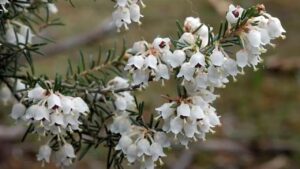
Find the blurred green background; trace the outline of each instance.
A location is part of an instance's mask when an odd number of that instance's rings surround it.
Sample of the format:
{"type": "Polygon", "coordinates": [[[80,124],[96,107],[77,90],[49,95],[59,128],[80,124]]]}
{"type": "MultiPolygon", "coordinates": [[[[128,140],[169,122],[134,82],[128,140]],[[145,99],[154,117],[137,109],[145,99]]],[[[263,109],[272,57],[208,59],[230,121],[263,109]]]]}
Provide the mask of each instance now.
{"type": "MultiPolygon", "coordinates": [[[[300,168],[300,58],[300,32],[300,0],[264,0],[258,1],[254,0],[234,1],[246,8],[257,3],[263,3],[272,15],[280,18],[287,31],[287,39],[277,41],[276,49],[270,48],[268,53],[262,56],[267,61],[266,65],[261,65],[259,70],[254,72],[248,68],[245,76],[240,76],[237,82],[233,82],[224,89],[217,91],[221,96],[215,104],[218,112],[222,117],[223,126],[218,128],[216,134],[207,136],[207,142],[201,142],[196,145],[192,146],[190,150],[176,149],[176,153],[172,153],[165,159],[166,165],[160,168],[174,168],[181,169],[185,168],[198,169],[234,169],[245,168],[254,169],[258,168],[265,169],[296,169],[300,168]],[[275,66],[273,60],[285,69],[278,68],[268,69],[268,66],[275,66]]],[[[145,16],[142,20],[142,27],[132,23],[128,32],[115,33],[99,41],[72,49],[54,56],[37,56],[35,63],[38,72],[53,75],[66,72],[68,57],[74,62],[78,62],[79,50],[83,51],[86,55],[96,55],[100,45],[105,49],[111,48],[116,44],[118,48],[122,48],[122,40],[126,39],[128,47],[136,40],[144,39],[151,42],[157,36],[176,36],[176,20],[183,22],[186,16],[199,16],[203,22],[217,28],[220,21],[224,19],[207,0],[143,0],[148,6],[141,11],[145,16]]],[[[45,34],[58,42],[62,41],[67,38],[74,37],[94,29],[111,15],[113,8],[113,3],[108,0],[73,0],[75,8],[65,1],[58,1],[59,12],[56,17],[60,17],[65,26],[49,28],[45,34]]],[[[35,161],[36,141],[21,144],[17,141],[0,141],[0,169],[15,169],[40,168],[40,164],[35,161]]],[[[83,169],[105,168],[105,157],[106,153],[103,148],[92,152],[81,162],[77,163],[75,168],[83,169]]],[[[162,102],[159,96],[166,93],[174,93],[171,88],[160,88],[155,84],[144,94],[139,96],[145,99],[149,110],[162,102]]],[[[1,107],[0,124],[13,125],[12,121],[7,117],[10,106],[1,107]]],[[[54,164],[46,167],[52,168],[54,164]]],[[[132,165],[126,168],[134,168],[132,165]]]]}

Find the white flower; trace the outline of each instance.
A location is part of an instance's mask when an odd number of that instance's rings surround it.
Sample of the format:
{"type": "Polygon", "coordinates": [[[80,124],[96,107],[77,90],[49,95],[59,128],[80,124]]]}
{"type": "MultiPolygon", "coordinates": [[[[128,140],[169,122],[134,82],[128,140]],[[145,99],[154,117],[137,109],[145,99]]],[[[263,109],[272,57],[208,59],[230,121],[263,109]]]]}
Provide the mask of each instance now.
{"type": "Polygon", "coordinates": [[[202,53],[198,52],[194,54],[193,54],[190,59],[189,62],[190,62],[192,66],[197,67],[201,66],[205,67],[206,63],[205,62],[205,57],[202,53]]]}
{"type": "Polygon", "coordinates": [[[234,61],[234,60],[230,58],[226,58],[226,59],[223,65],[224,68],[227,72],[228,73],[232,76],[235,77],[239,72],[238,70],[236,61],[234,61]]]}
{"type": "Polygon", "coordinates": [[[54,109],[60,107],[62,107],[60,97],[53,93],[51,93],[49,97],[48,96],[47,101],[48,109],[54,109]]]}
{"type": "Polygon", "coordinates": [[[181,67],[180,71],[177,76],[178,77],[184,77],[185,80],[190,81],[192,80],[195,72],[195,68],[191,63],[187,62],[185,63],[181,66],[181,67]]]}
{"type": "Polygon", "coordinates": [[[131,123],[127,114],[123,112],[123,114],[121,115],[116,116],[113,118],[113,122],[110,126],[110,131],[114,133],[122,133],[120,134],[128,132],[131,126],[131,123]]]}
{"type": "Polygon", "coordinates": [[[180,45],[184,44],[191,45],[195,43],[195,38],[193,34],[188,32],[185,32],[185,34],[184,32],[178,41],[179,42],[180,42],[179,46],[180,45]]]}
{"type": "Polygon", "coordinates": [[[242,49],[243,50],[239,50],[236,54],[236,61],[238,66],[242,68],[243,68],[248,65],[248,53],[247,51],[242,49]]]}
{"type": "Polygon", "coordinates": [[[162,53],[170,50],[170,44],[171,42],[169,38],[162,38],[159,37],[155,38],[152,44],[152,45],[154,48],[155,49],[162,53]]]}
{"type": "Polygon", "coordinates": [[[137,22],[137,23],[141,24],[140,19],[140,18],[144,16],[142,14],[141,16],[140,7],[140,6],[136,4],[135,5],[134,3],[129,6],[130,13],[130,17],[133,22],[137,22]]]}
{"type": "Polygon", "coordinates": [[[270,17],[268,22],[267,25],[268,25],[267,27],[269,34],[271,38],[277,38],[281,36],[282,37],[284,37],[283,34],[286,33],[286,30],[282,27],[281,22],[278,18],[272,17],[270,17]]]}
{"type": "Polygon", "coordinates": [[[155,132],[154,137],[154,141],[161,145],[163,147],[170,147],[171,144],[169,139],[167,135],[165,134],[167,133],[161,132],[155,132]]]}
{"type": "Polygon", "coordinates": [[[47,7],[50,13],[52,14],[56,14],[58,11],[57,6],[53,3],[47,3],[47,7]]]}
{"type": "Polygon", "coordinates": [[[145,41],[139,41],[134,43],[132,48],[127,51],[134,54],[140,54],[145,52],[146,50],[147,45],[148,47],[148,43],[145,41]]]}
{"type": "Polygon", "coordinates": [[[66,127],[64,119],[64,115],[62,113],[58,112],[54,112],[50,115],[51,123],[50,125],[53,126],[54,126],[54,125],[58,127],[60,126],[64,127],[65,125],[66,127]]]}
{"type": "Polygon", "coordinates": [[[75,152],[73,146],[71,144],[67,143],[65,143],[60,149],[58,153],[58,158],[57,156],[58,164],[59,166],[64,167],[70,166],[72,164],[72,160],[76,158],[75,152]]]}
{"type": "Polygon", "coordinates": [[[204,116],[205,116],[203,111],[201,107],[197,105],[192,105],[191,108],[191,112],[190,110],[191,114],[191,118],[194,119],[199,120],[204,118],[204,116]]]}
{"type": "Polygon", "coordinates": [[[168,65],[162,64],[158,64],[157,69],[155,73],[156,73],[155,78],[156,82],[157,81],[161,79],[169,80],[170,78],[169,70],[167,66],[168,65]]]}
{"type": "Polygon", "coordinates": [[[0,92],[0,98],[1,102],[5,105],[7,105],[10,100],[12,100],[13,96],[9,88],[5,85],[1,87],[0,92]]]}
{"type": "Polygon", "coordinates": [[[164,152],[163,153],[163,149],[161,145],[155,142],[153,142],[150,147],[149,150],[151,152],[149,152],[154,160],[156,160],[160,158],[161,157],[162,157],[166,156],[164,152]]]}
{"type": "Polygon", "coordinates": [[[176,117],[172,119],[171,118],[170,124],[170,128],[171,132],[172,132],[176,135],[182,131],[183,127],[184,123],[183,125],[183,120],[178,116],[176,117]]]}
{"type": "Polygon", "coordinates": [[[142,84],[146,86],[147,85],[148,85],[149,76],[149,72],[142,70],[137,70],[135,71],[134,71],[132,76],[133,80],[132,85],[138,85],[142,84]]]}
{"type": "Polygon", "coordinates": [[[184,24],[184,28],[186,32],[193,32],[198,28],[199,28],[201,24],[200,19],[201,18],[187,17],[185,20],[184,24]]]}
{"type": "Polygon", "coordinates": [[[224,59],[225,57],[223,53],[217,48],[219,47],[216,47],[213,51],[210,57],[210,59],[213,65],[218,66],[222,66],[222,63],[223,65],[225,59],[224,59]]]}
{"type": "Polygon", "coordinates": [[[33,105],[29,107],[26,111],[24,117],[27,120],[31,120],[38,121],[45,120],[49,121],[50,119],[49,114],[49,110],[47,109],[43,106],[35,105],[33,105]]]}
{"type": "Polygon", "coordinates": [[[150,144],[148,140],[144,138],[142,139],[137,142],[138,154],[137,154],[139,157],[145,154],[146,155],[150,155],[149,151],[150,147],[150,144]]]}
{"type": "Polygon", "coordinates": [[[127,64],[125,68],[125,70],[137,69],[141,69],[143,66],[145,61],[143,57],[141,55],[138,55],[130,57],[127,64]]]}
{"type": "Polygon", "coordinates": [[[260,46],[262,43],[261,37],[261,33],[258,31],[254,29],[250,29],[248,33],[247,32],[246,36],[251,46],[256,47],[260,47],[260,46]]]}
{"type": "Polygon", "coordinates": [[[161,106],[155,109],[162,117],[163,119],[167,119],[168,118],[172,115],[174,114],[175,108],[171,107],[176,103],[173,102],[171,103],[165,103],[161,106]]]}
{"type": "Polygon", "coordinates": [[[130,12],[128,8],[117,8],[116,11],[113,12],[113,20],[118,29],[119,32],[119,30],[123,25],[127,31],[128,30],[128,26],[127,25],[131,23],[130,14],[130,12]]]}
{"type": "Polygon", "coordinates": [[[84,116],[86,112],[90,112],[89,108],[88,106],[82,98],[78,97],[72,99],[74,107],[73,106],[73,110],[83,114],[84,116]]]}
{"type": "Polygon", "coordinates": [[[235,7],[235,6],[231,4],[229,7],[229,9],[226,15],[226,18],[228,22],[232,24],[236,24],[238,20],[242,15],[244,10],[242,7],[238,6],[235,7]]]}
{"type": "Polygon", "coordinates": [[[147,68],[155,70],[157,69],[157,66],[158,62],[156,57],[152,55],[150,55],[146,57],[144,61],[144,65],[145,69],[147,68]]]}
{"type": "Polygon", "coordinates": [[[129,85],[128,80],[118,76],[116,76],[116,77],[109,81],[107,84],[108,87],[116,90],[129,87],[129,85]]]}
{"type": "Polygon", "coordinates": [[[168,58],[167,63],[171,65],[171,67],[175,68],[178,67],[183,64],[186,58],[186,55],[184,51],[182,50],[175,50],[171,56],[169,57],[168,58]]]}
{"type": "Polygon", "coordinates": [[[41,87],[38,85],[33,89],[28,91],[28,98],[34,100],[34,101],[36,100],[40,100],[44,98],[45,98],[46,94],[46,90],[41,87]]]}
{"type": "Polygon", "coordinates": [[[52,150],[48,144],[41,146],[37,155],[37,160],[40,161],[49,163],[50,161],[51,152],[52,150]]]}
{"type": "Polygon", "coordinates": [[[121,150],[126,153],[129,146],[133,144],[133,143],[132,139],[128,136],[126,135],[122,135],[118,143],[115,148],[117,150],[121,150]]]}
{"type": "Polygon", "coordinates": [[[14,105],[12,109],[11,115],[10,115],[14,120],[18,120],[19,119],[25,114],[26,108],[22,103],[18,103],[14,104],[14,105]]]}
{"type": "Polygon", "coordinates": [[[131,163],[135,162],[138,157],[138,148],[136,144],[131,144],[127,149],[127,159],[129,163],[131,163]]]}
{"type": "Polygon", "coordinates": [[[73,110],[75,106],[73,101],[72,98],[73,97],[63,96],[62,96],[60,97],[61,101],[61,108],[64,114],[70,114],[72,110],[72,108],[73,110]]]}
{"type": "Polygon", "coordinates": [[[177,116],[189,117],[191,113],[190,106],[189,105],[184,103],[185,102],[181,102],[181,103],[177,108],[177,116]]]}

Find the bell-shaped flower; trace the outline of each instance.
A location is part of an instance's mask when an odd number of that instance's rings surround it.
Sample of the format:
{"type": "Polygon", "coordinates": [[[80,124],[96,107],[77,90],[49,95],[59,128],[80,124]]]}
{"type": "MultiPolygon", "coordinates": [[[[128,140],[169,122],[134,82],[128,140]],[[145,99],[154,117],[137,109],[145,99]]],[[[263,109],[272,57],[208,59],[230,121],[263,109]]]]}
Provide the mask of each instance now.
{"type": "Polygon", "coordinates": [[[149,150],[150,146],[150,142],[146,139],[145,138],[141,139],[137,142],[138,154],[137,153],[138,157],[140,157],[145,154],[146,155],[150,155],[149,150]]]}
{"type": "Polygon", "coordinates": [[[157,67],[157,69],[155,73],[156,73],[155,78],[156,82],[157,81],[161,79],[169,80],[170,78],[169,70],[167,66],[167,65],[160,63],[162,64],[158,64],[157,67]]]}
{"type": "Polygon", "coordinates": [[[171,65],[171,67],[175,68],[178,67],[183,64],[186,58],[186,55],[184,51],[182,50],[175,50],[171,56],[169,57],[168,58],[167,63],[171,65]]]}
{"type": "Polygon", "coordinates": [[[143,57],[144,56],[138,55],[130,57],[126,66],[125,65],[125,70],[140,69],[138,70],[142,69],[143,65],[144,65],[145,61],[143,57]]]}
{"type": "Polygon", "coordinates": [[[55,14],[58,13],[58,9],[56,5],[53,3],[47,3],[47,7],[49,11],[51,14],[55,14]]]}
{"type": "Polygon", "coordinates": [[[166,155],[163,151],[163,150],[162,146],[158,143],[157,142],[153,142],[150,147],[149,150],[152,157],[155,161],[159,159],[161,157],[165,157],[166,155]]]}
{"type": "Polygon", "coordinates": [[[270,36],[272,39],[280,37],[284,37],[284,35],[282,34],[286,33],[286,31],[283,27],[280,20],[278,18],[274,17],[270,17],[268,22],[267,25],[268,25],[267,28],[268,31],[270,36]]]}
{"type": "Polygon", "coordinates": [[[183,128],[185,136],[189,138],[193,138],[195,134],[195,133],[199,132],[197,130],[197,126],[196,121],[191,121],[193,122],[188,122],[184,123],[184,128],[183,128]]]}
{"type": "Polygon", "coordinates": [[[29,107],[26,111],[24,117],[27,120],[31,120],[38,121],[45,120],[49,121],[50,120],[49,115],[49,110],[43,106],[35,105],[33,105],[29,107]]]}
{"type": "Polygon", "coordinates": [[[48,109],[55,109],[61,107],[62,107],[61,100],[59,96],[53,93],[51,93],[49,97],[48,96],[47,101],[48,109]]]}
{"type": "Polygon", "coordinates": [[[162,38],[158,37],[156,38],[155,38],[152,44],[152,45],[154,48],[155,49],[162,53],[169,51],[170,51],[170,44],[171,42],[169,38],[162,38]]]}
{"type": "Polygon", "coordinates": [[[247,51],[243,49],[239,50],[236,54],[236,61],[238,66],[242,68],[243,68],[248,65],[248,55],[249,55],[247,51]]]}
{"type": "Polygon", "coordinates": [[[191,115],[191,110],[189,105],[183,102],[181,102],[181,103],[177,108],[177,116],[188,117],[191,115]]]}
{"type": "Polygon", "coordinates": [[[171,118],[170,125],[170,131],[176,135],[182,131],[183,127],[183,123],[184,123],[182,119],[178,116],[176,117],[172,119],[171,118]]]}
{"type": "Polygon", "coordinates": [[[206,63],[205,62],[205,57],[202,53],[198,52],[194,54],[193,54],[190,59],[189,62],[190,62],[192,66],[197,67],[202,66],[200,67],[205,67],[206,63]]]}
{"type": "Polygon", "coordinates": [[[185,20],[184,25],[184,30],[187,32],[193,32],[202,25],[201,24],[200,18],[191,17],[187,17],[185,20]]]}
{"type": "Polygon", "coordinates": [[[232,24],[236,24],[238,20],[242,15],[244,10],[243,8],[239,6],[235,6],[231,4],[229,7],[229,9],[226,15],[226,18],[228,22],[232,24]]]}
{"type": "Polygon", "coordinates": [[[178,41],[179,42],[179,46],[186,45],[191,45],[195,44],[195,38],[193,34],[188,32],[184,32],[186,33],[183,33],[178,41]]]}
{"type": "Polygon", "coordinates": [[[62,167],[66,167],[71,165],[73,161],[76,157],[74,149],[72,145],[68,143],[65,143],[60,149],[58,153],[58,164],[62,167]]]}
{"type": "Polygon", "coordinates": [[[74,105],[74,101],[73,103],[72,97],[64,96],[60,96],[61,102],[61,110],[62,110],[64,114],[70,114],[72,110],[75,106],[74,105]]]}
{"type": "Polygon", "coordinates": [[[130,12],[128,8],[117,8],[113,13],[112,17],[114,22],[118,29],[119,32],[119,30],[123,25],[127,31],[128,30],[128,26],[127,25],[131,23],[130,12]]]}
{"type": "Polygon", "coordinates": [[[39,148],[39,151],[37,155],[37,160],[40,161],[49,163],[50,162],[50,158],[52,150],[48,144],[44,145],[39,148]]]}
{"type": "Polygon", "coordinates": [[[43,99],[44,97],[45,99],[46,94],[46,90],[39,86],[40,85],[35,85],[37,86],[31,90],[28,91],[28,98],[34,100],[34,101],[43,99]]]}
{"type": "Polygon", "coordinates": [[[226,58],[226,59],[223,65],[224,68],[231,76],[235,77],[239,72],[238,70],[236,61],[234,61],[234,60],[230,58],[226,58]]]}
{"type": "Polygon", "coordinates": [[[115,148],[117,150],[121,150],[125,153],[127,153],[127,150],[129,146],[133,144],[133,143],[132,139],[128,136],[124,134],[125,135],[122,135],[118,143],[115,148]]]}
{"type": "Polygon", "coordinates": [[[65,126],[64,115],[62,113],[58,112],[54,112],[50,115],[51,123],[50,125],[52,126],[56,125],[54,126],[65,126]]]}
{"type": "Polygon", "coordinates": [[[138,157],[138,148],[136,144],[131,144],[127,149],[127,153],[126,155],[128,156],[126,156],[129,163],[131,163],[135,162],[138,157]]]}
{"type": "Polygon", "coordinates": [[[131,123],[127,115],[127,114],[123,113],[125,114],[119,116],[115,116],[113,119],[113,123],[110,126],[110,131],[113,133],[120,133],[120,134],[128,132],[131,126],[131,123]]]}
{"type": "Polygon", "coordinates": [[[191,119],[200,120],[204,118],[204,116],[205,116],[203,111],[201,107],[197,105],[192,105],[191,108],[191,119]]]}
{"type": "Polygon", "coordinates": [[[154,137],[154,141],[161,145],[163,147],[170,147],[171,143],[167,135],[165,134],[167,133],[161,132],[155,132],[154,137]]]}
{"type": "Polygon", "coordinates": [[[178,74],[177,73],[177,77],[184,77],[185,80],[190,81],[193,79],[195,71],[195,68],[191,63],[187,62],[182,65],[180,70],[178,74]]]}
{"type": "Polygon", "coordinates": [[[128,79],[125,79],[121,77],[117,76],[116,77],[109,81],[107,84],[108,87],[113,89],[116,90],[129,87],[128,79]]]}
{"type": "Polygon", "coordinates": [[[210,57],[210,59],[213,65],[218,66],[222,66],[223,62],[224,64],[225,57],[223,53],[217,48],[219,47],[216,47],[213,51],[210,57]]]}
{"type": "Polygon", "coordinates": [[[155,109],[162,117],[163,119],[167,119],[168,118],[172,115],[174,114],[175,110],[176,109],[172,107],[175,103],[173,102],[171,103],[165,103],[161,106],[155,109]]]}
{"type": "Polygon", "coordinates": [[[251,46],[256,47],[260,47],[260,46],[262,43],[261,37],[261,33],[258,31],[254,29],[250,29],[246,36],[247,36],[247,38],[251,46]]]}
{"type": "Polygon", "coordinates": [[[128,50],[128,52],[136,55],[138,54],[142,54],[142,53],[146,52],[146,51],[148,44],[146,41],[137,41],[139,42],[134,42],[133,46],[132,48],[128,50]]]}
{"type": "Polygon", "coordinates": [[[13,105],[12,111],[10,115],[14,120],[17,120],[21,118],[25,114],[26,108],[22,103],[17,103],[13,105]]]}
{"type": "Polygon", "coordinates": [[[150,55],[146,57],[144,61],[144,66],[146,70],[147,68],[150,69],[156,70],[157,68],[158,61],[156,57],[152,55],[150,55]]]}
{"type": "Polygon", "coordinates": [[[130,17],[133,22],[138,22],[136,23],[141,24],[140,19],[140,18],[144,16],[142,14],[141,16],[140,7],[140,6],[136,4],[135,5],[134,3],[129,6],[130,13],[130,17]]]}
{"type": "Polygon", "coordinates": [[[86,112],[90,112],[89,108],[85,101],[81,98],[79,97],[75,97],[77,98],[73,98],[73,101],[72,99],[74,107],[73,110],[83,114],[85,115],[86,112]]]}
{"type": "Polygon", "coordinates": [[[214,108],[212,107],[210,107],[207,114],[209,121],[212,126],[216,126],[221,125],[220,118],[219,120],[220,116],[217,116],[217,115],[214,108]]]}
{"type": "Polygon", "coordinates": [[[134,72],[132,76],[133,80],[132,85],[139,85],[141,84],[146,85],[148,84],[149,76],[149,72],[145,70],[138,70],[134,71],[134,72]]]}

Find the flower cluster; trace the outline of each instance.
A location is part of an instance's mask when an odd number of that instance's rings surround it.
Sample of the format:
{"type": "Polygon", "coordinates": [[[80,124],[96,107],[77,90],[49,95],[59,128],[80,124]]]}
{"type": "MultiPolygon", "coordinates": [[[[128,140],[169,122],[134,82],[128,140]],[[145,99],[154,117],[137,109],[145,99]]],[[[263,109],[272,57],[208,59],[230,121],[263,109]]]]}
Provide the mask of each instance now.
{"type": "Polygon", "coordinates": [[[212,28],[202,23],[199,18],[189,17],[185,20],[179,40],[175,41],[173,50],[169,38],[165,38],[157,37],[151,45],[145,41],[141,41],[134,43],[133,47],[127,51],[128,61],[125,69],[132,75],[132,84],[146,87],[149,81],[168,80],[172,76],[181,81],[181,86],[186,93],[175,99],[167,98],[169,102],[155,109],[164,123],[161,129],[165,132],[175,135],[175,139],[181,144],[187,147],[190,141],[195,141],[199,139],[205,140],[205,135],[210,132],[214,132],[213,128],[221,124],[215,108],[211,105],[218,96],[214,92],[214,88],[224,88],[231,77],[235,80],[238,74],[243,74],[245,66],[251,66],[255,69],[258,64],[262,61],[260,55],[266,51],[265,46],[268,45],[274,46],[270,41],[276,38],[284,37],[285,31],[281,24],[280,20],[266,13],[263,6],[258,6],[254,9],[257,14],[245,19],[244,15],[254,11],[246,11],[242,7],[230,5],[226,18],[228,24],[224,31],[224,35],[213,35],[212,28]],[[241,49],[234,55],[226,51],[226,44],[236,38],[241,49]]]}
{"type": "Polygon", "coordinates": [[[116,0],[116,9],[113,13],[112,15],[114,24],[115,24],[119,31],[122,26],[124,26],[127,31],[128,29],[128,25],[132,23],[133,22],[137,22],[135,23],[141,24],[140,20],[143,16],[140,11],[140,5],[143,7],[145,7],[145,5],[142,0],[116,0]]]}
{"type": "MultiPolygon", "coordinates": [[[[36,87],[28,91],[27,97],[22,100],[29,105],[27,109],[23,103],[17,103],[13,106],[11,116],[14,119],[18,121],[22,121],[33,126],[34,132],[43,137],[51,136],[55,136],[65,144],[57,154],[62,157],[58,158],[60,166],[68,166],[71,162],[72,158],[75,158],[73,147],[65,142],[64,136],[75,131],[81,131],[80,124],[81,126],[80,116],[86,116],[89,111],[89,108],[85,102],[79,97],[75,97],[65,96],[58,92],[54,92],[50,90],[47,90],[37,85],[36,87]]],[[[40,152],[38,156],[38,160],[42,159],[47,162],[49,161],[49,148],[42,146],[40,152]]]]}
{"type": "MultiPolygon", "coordinates": [[[[18,45],[23,48],[25,44],[32,44],[33,39],[34,35],[32,29],[27,25],[23,23],[16,20],[8,20],[5,26],[5,41],[11,44],[18,45]]],[[[12,4],[16,5],[13,7],[19,11],[22,11],[26,13],[28,8],[32,5],[33,1],[22,0],[14,3],[12,4]]],[[[51,2],[48,2],[48,0],[41,0],[41,2],[45,4],[46,7],[50,14],[54,14],[58,12],[58,10],[55,4],[51,2]]],[[[10,12],[5,8],[5,4],[11,5],[9,1],[5,0],[0,2],[0,4],[4,12],[10,12]]]]}

